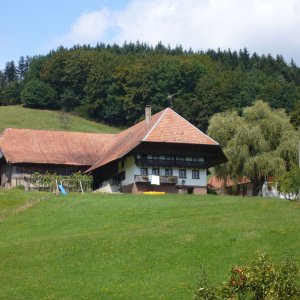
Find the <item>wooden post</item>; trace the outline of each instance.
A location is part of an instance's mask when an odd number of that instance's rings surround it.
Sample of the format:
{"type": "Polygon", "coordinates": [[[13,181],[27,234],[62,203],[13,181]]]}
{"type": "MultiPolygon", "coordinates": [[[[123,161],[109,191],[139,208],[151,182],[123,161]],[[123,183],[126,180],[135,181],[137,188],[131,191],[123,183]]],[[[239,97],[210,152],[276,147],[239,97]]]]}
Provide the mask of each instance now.
{"type": "Polygon", "coordinates": [[[56,178],[55,182],[56,180],[56,195],[60,194],[59,193],[58,182],[56,178]]]}
{"type": "Polygon", "coordinates": [[[81,193],[83,194],[84,193],[83,190],[82,183],[80,179],[79,184],[80,182],[81,193]]]}

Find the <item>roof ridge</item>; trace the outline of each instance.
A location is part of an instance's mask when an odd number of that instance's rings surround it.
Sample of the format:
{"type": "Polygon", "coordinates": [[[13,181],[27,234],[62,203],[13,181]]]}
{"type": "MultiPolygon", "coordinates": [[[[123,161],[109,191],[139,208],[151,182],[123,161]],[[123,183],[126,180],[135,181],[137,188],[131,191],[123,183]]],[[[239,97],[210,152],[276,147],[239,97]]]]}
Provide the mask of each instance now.
{"type": "Polygon", "coordinates": [[[6,127],[0,134],[0,136],[5,133],[5,132],[10,130],[17,131],[28,131],[43,132],[41,131],[48,132],[66,133],[87,134],[104,135],[115,135],[119,133],[108,133],[94,132],[90,132],[76,131],[68,130],[48,129],[40,129],[24,128],[20,128],[6,127]]]}
{"type": "Polygon", "coordinates": [[[219,145],[219,143],[210,137],[198,128],[183,117],[176,112],[177,111],[171,110],[172,111],[176,114],[187,123],[192,126],[196,129],[202,134],[206,136],[208,138],[214,142],[218,145],[219,145]]]}
{"type": "Polygon", "coordinates": [[[145,141],[157,125],[158,125],[162,118],[165,114],[169,108],[166,108],[163,112],[159,118],[148,132],[144,137],[142,140],[143,141],[145,141]]]}

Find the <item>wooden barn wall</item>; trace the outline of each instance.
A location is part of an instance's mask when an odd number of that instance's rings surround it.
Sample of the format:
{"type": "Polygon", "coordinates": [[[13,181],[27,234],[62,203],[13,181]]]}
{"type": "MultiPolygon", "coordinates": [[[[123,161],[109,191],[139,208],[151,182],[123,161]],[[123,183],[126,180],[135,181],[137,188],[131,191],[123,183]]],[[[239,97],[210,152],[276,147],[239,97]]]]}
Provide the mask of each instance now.
{"type": "Polygon", "coordinates": [[[6,188],[12,188],[18,185],[24,185],[25,183],[24,177],[29,177],[36,172],[41,173],[39,174],[44,174],[48,172],[66,176],[79,171],[83,172],[90,166],[72,166],[62,165],[40,164],[13,164],[15,165],[0,162],[0,186],[6,188]]]}

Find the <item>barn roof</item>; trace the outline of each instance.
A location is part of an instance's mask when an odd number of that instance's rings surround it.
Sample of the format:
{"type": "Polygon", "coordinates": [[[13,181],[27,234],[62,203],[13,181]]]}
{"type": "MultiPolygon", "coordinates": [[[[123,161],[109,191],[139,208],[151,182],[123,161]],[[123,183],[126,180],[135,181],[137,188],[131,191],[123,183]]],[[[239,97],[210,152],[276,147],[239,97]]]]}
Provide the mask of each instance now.
{"type": "MultiPolygon", "coordinates": [[[[213,177],[212,176],[208,182],[208,185],[217,190],[218,190],[224,187],[225,186],[224,181],[223,179],[219,179],[218,177],[214,176],[213,177]]],[[[251,183],[251,180],[245,176],[241,178],[236,182],[238,183],[235,183],[232,179],[228,178],[226,182],[226,187],[231,187],[235,185],[241,185],[251,183]]]]}
{"type": "Polygon", "coordinates": [[[22,129],[17,129],[7,128],[0,136],[0,151],[8,162],[13,163],[32,163],[57,164],[83,166],[91,167],[85,172],[90,172],[98,168],[123,157],[129,153],[140,144],[159,143],[171,144],[197,145],[205,146],[213,157],[218,157],[209,166],[217,164],[227,161],[218,143],[190,123],[170,108],[167,108],[152,116],[150,122],[142,121],[131,127],[117,134],[105,134],[42,130],[22,129]]]}
{"type": "Polygon", "coordinates": [[[111,142],[115,134],[80,133],[82,132],[52,131],[44,130],[18,129],[6,128],[0,136],[0,150],[8,163],[32,163],[55,164],[59,164],[79,166],[91,166],[100,156],[111,142]]]}
{"type": "MultiPolygon", "coordinates": [[[[99,160],[90,168],[86,171],[88,172],[92,171],[108,163],[121,158],[127,154],[141,143],[146,142],[173,143],[190,144],[214,146],[220,148],[219,144],[190,123],[170,108],[166,108],[166,109],[152,116],[151,120],[148,124],[145,120],[121,132],[114,137],[114,141],[110,144],[102,154],[99,160]]],[[[223,160],[226,161],[225,155],[223,160]]]]}

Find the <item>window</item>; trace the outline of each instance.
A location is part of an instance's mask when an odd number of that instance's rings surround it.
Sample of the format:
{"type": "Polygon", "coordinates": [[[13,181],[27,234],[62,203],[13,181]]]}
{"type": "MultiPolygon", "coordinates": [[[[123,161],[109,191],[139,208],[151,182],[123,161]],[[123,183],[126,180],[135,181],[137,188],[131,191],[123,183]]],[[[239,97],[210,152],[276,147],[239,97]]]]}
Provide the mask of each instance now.
{"type": "Polygon", "coordinates": [[[141,168],[141,175],[148,175],[148,169],[146,168],[141,168]]]}
{"type": "Polygon", "coordinates": [[[193,156],[192,159],[193,162],[198,162],[199,161],[199,157],[197,157],[193,156]]]}
{"type": "Polygon", "coordinates": [[[184,169],[179,169],[179,178],[186,178],[186,170],[184,169]]]}
{"type": "Polygon", "coordinates": [[[152,175],[160,175],[160,171],[159,168],[152,168],[152,175]]]}
{"type": "Polygon", "coordinates": [[[170,161],[174,160],[174,157],[171,155],[166,155],[165,158],[166,161],[170,161]]]}
{"type": "Polygon", "coordinates": [[[165,176],[173,176],[173,170],[171,169],[165,169],[165,176]]]}
{"type": "Polygon", "coordinates": [[[159,160],[159,156],[157,155],[152,155],[152,160],[159,160]]]}
{"type": "Polygon", "coordinates": [[[192,179],[199,179],[200,177],[199,170],[192,170],[192,179]]]}
{"type": "Polygon", "coordinates": [[[176,156],[176,160],[179,161],[186,161],[186,157],[184,156],[176,156]]]}

